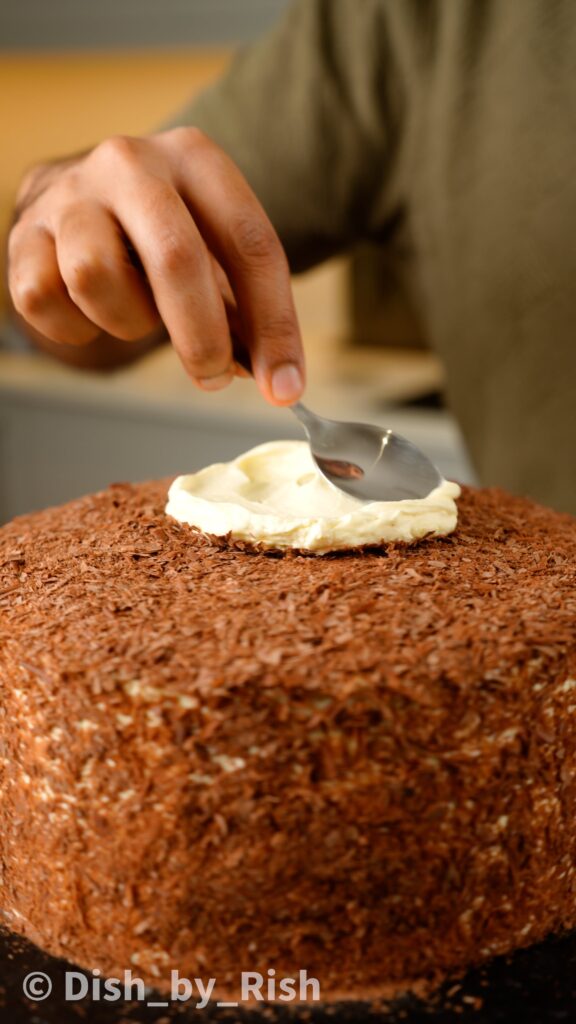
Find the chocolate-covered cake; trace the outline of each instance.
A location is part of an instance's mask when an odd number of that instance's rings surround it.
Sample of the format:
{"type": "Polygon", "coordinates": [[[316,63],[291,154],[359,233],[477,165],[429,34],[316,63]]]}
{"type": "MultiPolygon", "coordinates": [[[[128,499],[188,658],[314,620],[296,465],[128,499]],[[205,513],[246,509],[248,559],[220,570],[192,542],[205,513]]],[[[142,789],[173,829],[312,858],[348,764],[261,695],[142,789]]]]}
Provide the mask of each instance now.
{"type": "Polygon", "coordinates": [[[167,482],[112,486],[105,492],[14,521],[0,531],[0,672],[1,704],[0,907],[5,924],[52,952],[115,976],[130,966],[159,988],[168,985],[172,968],[188,977],[214,975],[223,990],[236,991],[238,971],[307,972],[320,980],[323,1000],[393,993],[576,926],[576,520],[494,490],[463,489],[457,531],[448,536],[321,556],[295,552],[279,555],[218,543],[165,515],[167,482]]]}

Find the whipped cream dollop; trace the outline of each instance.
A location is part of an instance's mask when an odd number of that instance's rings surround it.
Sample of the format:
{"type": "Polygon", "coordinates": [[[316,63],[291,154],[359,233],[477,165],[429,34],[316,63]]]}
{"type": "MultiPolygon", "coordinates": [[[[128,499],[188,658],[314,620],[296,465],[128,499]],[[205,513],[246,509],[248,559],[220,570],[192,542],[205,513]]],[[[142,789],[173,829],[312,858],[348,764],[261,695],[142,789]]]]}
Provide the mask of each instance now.
{"type": "Polygon", "coordinates": [[[219,536],[230,534],[234,538],[274,548],[298,548],[320,553],[389,541],[412,541],[428,535],[445,535],[454,530],[457,520],[456,498],[461,494],[458,484],[445,480],[425,498],[385,502],[363,502],[337,489],[321,475],[315,464],[306,441],[273,441],[257,446],[228,463],[213,464],[193,474],[179,477],[170,486],[166,512],[179,521],[198,528],[204,533],[219,536]]]}

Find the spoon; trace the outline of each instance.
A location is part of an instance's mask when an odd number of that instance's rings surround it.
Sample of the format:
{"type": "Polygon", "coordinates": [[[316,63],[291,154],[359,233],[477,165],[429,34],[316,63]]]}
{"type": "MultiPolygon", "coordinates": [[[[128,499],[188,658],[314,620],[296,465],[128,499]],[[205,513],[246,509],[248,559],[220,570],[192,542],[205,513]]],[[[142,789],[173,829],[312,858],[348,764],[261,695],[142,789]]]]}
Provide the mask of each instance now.
{"type": "MultiPolygon", "coordinates": [[[[312,456],[320,472],[333,486],[363,501],[394,501],[426,498],[443,481],[443,477],[429,458],[412,442],[391,430],[368,424],[327,419],[314,413],[299,400],[288,407],[304,427],[312,456]]],[[[251,362],[244,349],[239,345],[235,353],[237,362],[253,377],[251,362]]]]}
{"type": "Polygon", "coordinates": [[[307,435],[312,456],[322,475],[337,488],[363,501],[393,501],[424,498],[442,482],[443,477],[429,458],[413,443],[389,429],[362,423],[336,421],[321,417],[311,411],[301,402],[296,402],[289,407],[302,425],[307,435]]]}

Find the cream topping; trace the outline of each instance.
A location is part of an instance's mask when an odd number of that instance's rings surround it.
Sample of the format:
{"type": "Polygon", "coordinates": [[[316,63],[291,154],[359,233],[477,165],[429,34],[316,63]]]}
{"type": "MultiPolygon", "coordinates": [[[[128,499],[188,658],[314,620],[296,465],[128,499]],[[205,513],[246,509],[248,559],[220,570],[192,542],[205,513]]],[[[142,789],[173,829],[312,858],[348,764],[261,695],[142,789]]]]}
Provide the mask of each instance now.
{"type": "Polygon", "coordinates": [[[166,512],[179,521],[198,528],[204,533],[219,536],[230,534],[234,538],[276,548],[300,548],[320,553],[389,541],[412,541],[428,535],[445,535],[454,530],[457,520],[456,498],[461,494],[458,484],[445,480],[425,498],[386,502],[364,502],[338,490],[318,472],[306,441],[273,441],[259,445],[229,462],[210,465],[193,474],[179,477],[170,486],[166,512]]]}

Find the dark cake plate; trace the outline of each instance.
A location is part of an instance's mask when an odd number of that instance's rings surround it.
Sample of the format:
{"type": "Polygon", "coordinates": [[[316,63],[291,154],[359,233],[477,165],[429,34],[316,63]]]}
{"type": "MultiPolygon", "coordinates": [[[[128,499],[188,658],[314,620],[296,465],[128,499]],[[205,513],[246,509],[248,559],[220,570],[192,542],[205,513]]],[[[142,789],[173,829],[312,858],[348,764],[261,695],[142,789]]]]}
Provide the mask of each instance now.
{"type": "MultiPolygon", "coordinates": [[[[47,955],[34,946],[0,930],[0,1021],[10,1024],[79,1024],[82,1020],[94,1024],[167,1024],[172,1021],[182,1024],[263,1024],[268,1021],[277,1024],[426,1024],[546,1024],[576,1021],[576,932],[561,938],[552,938],[507,957],[498,957],[482,968],[469,971],[465,977],[445,985],[432,1005],[410,996],[399,999],[386,1011],[376,1011],[366,1003],[343,1003],[324,1006],[309,1003],[304,1007],[275,1007],[265,1003],[262,1010],[222,1009],[210,1004],[204,1009],[183,1008],[181,1004],[168,1009],[148,1007],[145,1003],[105,1002],[88,997],[80,1002],[66,1002],[64,998],[64,977],[67,970],[79,970],[75,966],[47,955]],[[29,1001],[23,993],[24,981],[31,972],[41,972],[50,978],[53,987],[51,995],[43,1001],[29,1001]]],[[[163,997],[149,993],[148,1003],[163,997]]]]}

